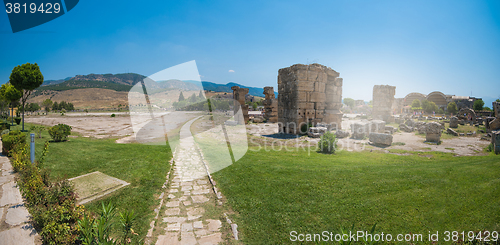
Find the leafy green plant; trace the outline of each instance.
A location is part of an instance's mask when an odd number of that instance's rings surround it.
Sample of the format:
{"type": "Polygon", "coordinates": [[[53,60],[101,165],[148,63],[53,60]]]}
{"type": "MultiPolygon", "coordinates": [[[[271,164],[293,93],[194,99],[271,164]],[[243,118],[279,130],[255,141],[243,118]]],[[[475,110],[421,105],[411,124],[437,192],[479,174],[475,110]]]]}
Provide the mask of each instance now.
{"type": "Polygon", "coordinates": [[[111,114],[111,117],[115,117],[116,116],[113,112],[113,114],[111,114]]]}
{"type": "Polygon", "coordinates": [[[59,142],[67,139],[67,138],[71,133],[72,127],[68,125],[64,124],[59,124],[49,128],[48,131],[49,135],[51,136],[54,141],[59,142]]]}
{"type": "Polygon", "coordinates": [[[26,142],[26,134],[20,131],[16,130],[15,131],[11,131],[7,134],[2,136],[2,152],[4,155],[11,156],[10,152],[16,145],[21,144],[25,144],[26,142]]]}
{"type": "Polygon", "coordinates": [[[318,143],[319,152],[330,154],[334,154],[336,150],[337,146],[337,140],[335,134],[329,131],[326,131],[321,137],[319,142],[318,143]]]}
{"type": "Polygon", "coordinates": [[[39,138],[43,137],[41,136],[43,135],[41,135],[43,131],[46,128],[43,126],[31,126],[30,131],[34,131],[38,137],[39,138]]]}

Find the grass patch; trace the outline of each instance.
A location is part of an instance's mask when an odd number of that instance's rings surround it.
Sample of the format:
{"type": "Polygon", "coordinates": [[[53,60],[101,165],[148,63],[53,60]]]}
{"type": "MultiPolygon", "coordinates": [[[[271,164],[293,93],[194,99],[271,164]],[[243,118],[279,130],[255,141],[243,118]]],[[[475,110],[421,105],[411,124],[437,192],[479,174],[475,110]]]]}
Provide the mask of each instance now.
{"type": "MultiPolygon", "coordinates": [[[[165,146],[134,144],[116,144],[113,139],[96,139],[81,137],[76,137],[64,142],[51,142],[44,166],[51,171],[51,177],[55,180],[66,178],[70,178],[97,171],[130,183],[131,184],[102,198],[83,205],[89,210],[98,213],[101,209],[101,200],[105,203],[111,202],[116,206],[118,213],[127,210],[133,210],[138,215],[133,228],[141,237],[145,237],[150,222],[154,215],[153,209],[159,204],[156,198],[161,192],[165,177],[170,167],[168,162],[172,156],[169,148],[165,146]]],[[[40,156],[45,140],[51,140],[46,130],[42,134],[42,139],[36,138],[36,156],[40,156]]],[[[26,123],[25,128],[29,128],[26,123]]]]}
{"type": "Polygon", "coordinates": [[[371,152],[339,152],[335,155],[328,155],[298,151],[291,152],[281,151],[260,152],[248,151],[244,158],[213,175],[236,214],[232,217],[238,224],[242,242],[246,244],[290,244],[290,232],[307,233],[336,232],[341,227],[351,227],[354,223],[357,230],[368,230],[377,223],[377,233],[420,233],[425,235],[430,231],[463,230],[500,230],[500,212],[498,208],[500,204],[500,156],[455,157],[449,153],[432,152],[432,157],[422,157],[418,155],[404,156],[371,152]]]}
{"type": "Polygon", "coordinates": [[[407,143],[401,142],[393,142],[392,145],[395,146],[399,145],[403,146],[407,143]]]}

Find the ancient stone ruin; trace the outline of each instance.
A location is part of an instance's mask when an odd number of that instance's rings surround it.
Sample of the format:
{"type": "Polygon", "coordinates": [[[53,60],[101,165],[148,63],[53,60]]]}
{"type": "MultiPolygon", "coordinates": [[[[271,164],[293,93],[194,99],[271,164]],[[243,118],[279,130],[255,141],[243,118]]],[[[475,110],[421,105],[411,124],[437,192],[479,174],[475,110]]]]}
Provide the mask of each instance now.
{"type": "Polygon", "coordinates": [[[391,134],[379,133],[375,133],[373,132],[369,134],[369,141],[376,145],[388,146],[392,145],[393,137],[391,134]]]}
{"type": "Polygon", "coordinates": [[[457,128],[458,126],[458,118],[453,116],[453,117],[450,118],[450,122],[449,127],[452,128],[457,128]]]}
{"type": "Polygon", "coordinates": [[[249,92],[249,88],[241,88],[238,86],[234,86],[230,88],[233,90],[234,106],[234,111],[235,121],[236,121],[241,125],[245,124],[249,119],[248,112],[248,105],[245,104],[245,95],[249,92]],[[242,113],[242,117],[237,115],[238,110],[241,106],[242,113]]]}
{"type": "Polygon", "coordinates": [[[436,122],[430,122],[425,125],[425,127],[426,141],[431,142],[440,142],[440,139],[442,131],[442,125],[436,122]]]}
{"type": "Polygon", "coordinates": [[[372,115],[374,119],[385,120],[383,121],[389,122],[392,114],[392,109],[394,101],[395,91],[396,87],[387,85],[375,85],[373,88],[373,111],[372,115]]]}
{"type": "Polygon", "coordinates": [[[268,122],[278,122],[278,101],[275,97],[274,91],[273,87],[264,87],[264,91],[263,94],[265,95],[265,99],[263,101],[264,109],[265,109],[264,113],[264,117],[267,121],[268,122]]]}
{"type": "Polygon", "coordinates": [[[343,80],[339,77],[339,73],[328,67],[318,64],[305,65],[301,64],[296,64],[289,67],[280,69],[278,73],[278,121],[281,125],[282,132],[287,133],[298,134],[303,126],[310,124],[315,125],[320,122],[324,122],[332,125],[337,129],[341,128],[342,114],[340,110],[342,103],[342,86],[343,80]]]}
{"type": "Polygon", "coordinates": [[[358,139],[362,139],[367,136],[371,133],[385,133],[385,122],[380,120],[371,120],[373,121],[365,122],[358,122],[351,124],[351,129],[353,137],[353,138],[358,139]]]}
{"type": "Polygon", "coordinates": [[[491,131],[496,130],[500,130],[500,103],[498,102],[493,102],[492,104],[493,110],[495,114],[495,119],[487,123],[487,128],[491,131]]]}

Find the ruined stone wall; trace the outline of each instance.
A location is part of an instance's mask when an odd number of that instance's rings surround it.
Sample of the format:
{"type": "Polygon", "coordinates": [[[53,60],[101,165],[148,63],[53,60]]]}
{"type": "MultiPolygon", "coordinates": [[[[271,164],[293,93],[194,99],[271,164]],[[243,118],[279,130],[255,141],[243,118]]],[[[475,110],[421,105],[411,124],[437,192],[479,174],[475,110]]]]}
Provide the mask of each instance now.
{"type": "Polygon", "coordinates": [[[373,111],[372,115],[374,119],[383,120],[387,122],[390,118],[392,114],[392,108],[394,100],[395,91],[396,87],[387,85],[375,85],[373,89],[373,111]]]}
{"type": "Polygon", "coordinates": [[[265,99],[263,100],[264,110],[265,108],[264,114],[264,118],[269,122],[278,122],[278,100],[275,98],[274,89],[273,87],[264,87],[264,91],[263,94],[265,95],[265,99]]]}
{"type": "Polygon", "coordinates": [[[248,111],[248,105],[245,104],[245,95],[249,92],[249,88],[241,88],[238,86],[234,86],[230,88],[233,90],[234,106],[234,111],[235,121],[237,121],[239,125],[240,124],[244,124],[249,120],[248,111]],[[242,117],[238,116],[238,109],[241,108],[242,112],[242,117]]]}
{"type": "Polygon", "coordinates": [[[340,110],[342,103],[342,86],[343,80],[339,77],[339,73],[328,67],[318,64],[305,65],[301,64],[296,64],[289,67],[280,69],[278,73],[278,122],[281,124],[283,132],[297,134],[303,124],[315,124],[321,122],[331,124],[340,130],[341,127],[342,114],[340,110]]]}
{"type": "Polygon", "coordinates": [[[396,112],[396,114],[401,114],[403,110],[404,104],[404,98],[394,98],[394,99],[391,110],[396,112]]]}
{"type": "Polygon", "coordinates": [[[492,105],[495,117],[498,118],[500,118],[500,102],[493,102],[492,105]]]}

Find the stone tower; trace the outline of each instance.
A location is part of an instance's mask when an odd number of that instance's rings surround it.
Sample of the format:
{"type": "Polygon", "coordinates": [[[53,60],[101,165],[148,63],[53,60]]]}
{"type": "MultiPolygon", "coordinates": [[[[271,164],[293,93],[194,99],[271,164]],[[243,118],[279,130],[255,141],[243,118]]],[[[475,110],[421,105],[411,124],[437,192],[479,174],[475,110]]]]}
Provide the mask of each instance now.
{"type": "Polygon", "coordinates": [[[339,73],[328,67],[316,63],[310,65],[296,64],[289,67],[280,69],[278,73],[278,121],[280,124],[282,132],[296,134],[300,133],[302,125],[315,124],[320,122],[330,124],[335,128],[340,129],[341,127],[342,114],[340,110],[342,103],[342,86],[343,80],[339,77],[339,73]]]}

